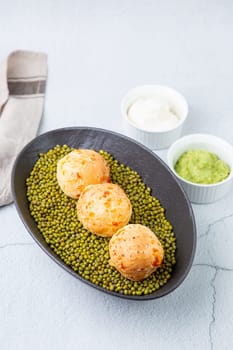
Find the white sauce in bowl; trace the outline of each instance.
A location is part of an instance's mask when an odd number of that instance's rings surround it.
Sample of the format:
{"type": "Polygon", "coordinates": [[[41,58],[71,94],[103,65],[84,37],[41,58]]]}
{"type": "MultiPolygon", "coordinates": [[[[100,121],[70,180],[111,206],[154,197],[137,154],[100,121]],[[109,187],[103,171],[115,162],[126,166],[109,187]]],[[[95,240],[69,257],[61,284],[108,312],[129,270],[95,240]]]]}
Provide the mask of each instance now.
{"type": "Polygon", "coordinates": [[[135,100],[131,105],[128,110],[128,117],[131,122],[138,128],[150,131],[167,131],[174,128],[179,124],[180,120],[178,116],[172,110],[170,105],[167,100],[158,95],[153,95],[146,97],[141,97],[135,100]]]}

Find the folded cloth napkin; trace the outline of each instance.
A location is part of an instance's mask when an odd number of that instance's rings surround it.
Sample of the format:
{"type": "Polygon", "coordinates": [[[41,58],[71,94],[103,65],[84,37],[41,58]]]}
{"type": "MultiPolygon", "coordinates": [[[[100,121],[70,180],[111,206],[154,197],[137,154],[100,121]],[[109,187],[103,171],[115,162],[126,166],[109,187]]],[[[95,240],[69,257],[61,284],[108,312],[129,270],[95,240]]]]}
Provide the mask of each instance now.
{"type": "Polygon", "coordinates": [[[44,101],[46,80],[47,76],[47,55],[43,53],[39,53],[26,51],[15,51],[9,55],[5,62],[0,65],[0,206],[8,204],[12,202],[11,185],[11,173],[15,158],[24,145],[34,138],[37,132],[42,114],[44,101]]]}

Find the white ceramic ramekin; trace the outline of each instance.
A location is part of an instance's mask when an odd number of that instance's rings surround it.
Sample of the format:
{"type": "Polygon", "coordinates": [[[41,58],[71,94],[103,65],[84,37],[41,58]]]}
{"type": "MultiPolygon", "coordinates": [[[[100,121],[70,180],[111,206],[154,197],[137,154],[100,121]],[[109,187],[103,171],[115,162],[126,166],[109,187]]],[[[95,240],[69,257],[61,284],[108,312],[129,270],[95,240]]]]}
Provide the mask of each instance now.
{"type": "Polygon", "coordinates": [[[173,89],[165,86],[157,85],[143,85],[135,88],[129,91],[123,99],[121,105],[121,112],[125,121],[126,131],[129,136],[134,138],[148,147],[153,150],[157,149],[161,149],[169,147],[174,141],[180,137],[183,125],[188,113],[188,105],[184,97],[180,93],[173,89]],[[130,107],[138,98],[145,97],[150,97],[154,95],[157,95],[162,97],[167,100],[175,114],[179,117],[180,120],[176,127],[167,131],[151,131],[138,128],[128,117],[128,111],[130,107]]]}
{"type": "Polygon", "coordinates": [[[224,140],[218,137],[212,135],[206,134],[190,134],[179,139],[179,140],[172,144],[168,151],[167,157],[169,166],[181,183],[189,198],[191,202],[198,203],[208,203],[213,202],[221,198],[232,189],[233,179],[233,147],[228,143],[224,140]],[[216,154],[219,158],[228,164],[231,170],[230,175],[224,180],[218,183],[214,184],[195,184],[191,182],[184,179],[177,174],[174,168],[175,165],[180,156],[185,152],[189,150],[193,150],[196,149],[201,149],[209,151],[216,154]]]}

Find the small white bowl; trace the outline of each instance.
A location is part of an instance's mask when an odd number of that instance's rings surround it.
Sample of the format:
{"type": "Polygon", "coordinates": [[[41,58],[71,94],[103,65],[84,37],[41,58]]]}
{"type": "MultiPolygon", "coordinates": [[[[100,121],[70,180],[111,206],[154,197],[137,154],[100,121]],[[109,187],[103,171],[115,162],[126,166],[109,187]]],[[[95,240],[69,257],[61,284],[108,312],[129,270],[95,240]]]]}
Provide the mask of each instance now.
{"type": "Polygon", "coordinates": [[[143,85],[130,90],[123,99],[121,105],[121,112],[124,119],[127,132],[128,135],[134,138],[153,150],[157,149],[161,149],[169,147],[172,143],[180,137],[183,125],[188,113],[188,105],[184,97],[180,93],[173,89],[165,86],[155,85],[143,85]],[[128,111],[131,106],[138,98],[155,96],[154,95],[164,98],[170,104],[171,108],[174,112],[179,118],[179,122],[176,127],[165,131],[152,131],[144,129],[138,127],[129,119],[128,115],[128,111]]]}
{"type": "Polygon", "coordinates": [[[233,147],[228,143],[224,140],[218,137],[212,135],[206,134],[191,134],[181,138],[173,144],[171,146],[168,151],[167,157],[169,166],[181,183],[189,198],[191,202],[196,203],[210,203],[215,201],[221,198],[226,194],[232,189],[233,179],[233,147]],[[193,150],[195,149],[201,149],[209,151],[216,154],[219,158],[228,164],[231,170],[229,176],[224,180],[220,182],[213,184],[196,184],[186,180],[177,174],[174,168],[175,165],[180,156],[185,152],[189,150],[193,150]]]}

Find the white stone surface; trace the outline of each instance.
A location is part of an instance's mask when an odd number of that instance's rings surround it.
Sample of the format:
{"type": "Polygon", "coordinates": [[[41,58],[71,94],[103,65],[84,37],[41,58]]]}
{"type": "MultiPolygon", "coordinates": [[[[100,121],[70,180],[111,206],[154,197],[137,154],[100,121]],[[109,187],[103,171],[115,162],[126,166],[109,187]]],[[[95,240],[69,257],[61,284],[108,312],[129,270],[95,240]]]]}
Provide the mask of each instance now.
{"type": "MultiPolygon", "coordinates": [[[[190,111],[184,134],[195,132],[207,132],[224,138],[233,144],[233,48],[232,43],[233,21],[233,1],[174,0],[154,1],[144,0],[60,1],[0,0],[0,60],[15,48],[47,51],[49,59],[49,74],[44,116],[39,133],[52,129],[65,126],[97,126],[123,132],[119,106],[122,97],[130,87],[147,83],[165,84],[178,89],[188,98],[190,111]]],[[[193,206],[198,230],[198,243],[194,264],[188,277],[177,290],[162,299],[145,302],[132,302],[109,296],[83,284],[69,275],[48,258],[31,239],[17,215],[14,204],[0,209],[0,350],[104,349],[119,350],[123,349],[224,350],[233,350],[233,254],[233,192],[214,204],[193,206]]],[[[167,151],[159,151],[159,155],[165,159],[167,151]]]]}

